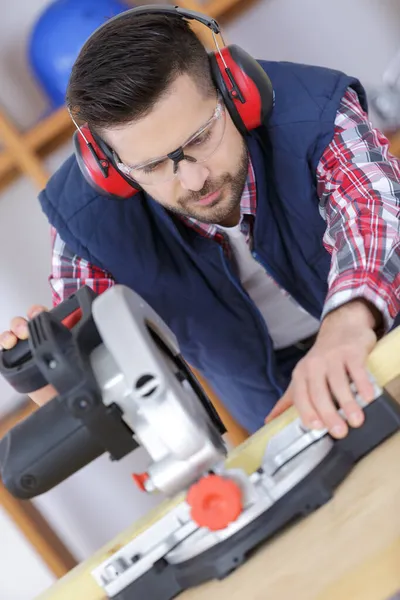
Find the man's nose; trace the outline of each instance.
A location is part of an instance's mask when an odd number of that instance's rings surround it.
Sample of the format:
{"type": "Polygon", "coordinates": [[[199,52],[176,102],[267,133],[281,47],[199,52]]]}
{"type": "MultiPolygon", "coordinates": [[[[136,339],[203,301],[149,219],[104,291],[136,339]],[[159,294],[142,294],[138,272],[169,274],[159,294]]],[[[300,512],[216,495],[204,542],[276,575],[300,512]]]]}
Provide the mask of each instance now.
{"type": "Polygon", "coordinates": [[[209,176],[210,173],[208,168],[201,164],[185,160],[181,160],[178,165],[178,178],[183,189],[190,191],[200,191],[203,187],[205,182],[209,176]]]}

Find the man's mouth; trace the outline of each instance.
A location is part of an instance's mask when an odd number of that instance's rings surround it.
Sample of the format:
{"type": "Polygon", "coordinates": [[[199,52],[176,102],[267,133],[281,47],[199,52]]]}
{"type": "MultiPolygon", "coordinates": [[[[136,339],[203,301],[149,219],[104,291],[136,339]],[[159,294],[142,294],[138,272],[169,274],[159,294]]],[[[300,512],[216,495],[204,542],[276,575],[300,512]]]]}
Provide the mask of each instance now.
{"type": "Polygon", "coordinates": [[[199,204],[203,206],[208,206],[216,202],[219,198],[221,194],[221,190],[217,190],[217,191],[211,193],[197,200],[196,199],[196,204],[199,204]]]}

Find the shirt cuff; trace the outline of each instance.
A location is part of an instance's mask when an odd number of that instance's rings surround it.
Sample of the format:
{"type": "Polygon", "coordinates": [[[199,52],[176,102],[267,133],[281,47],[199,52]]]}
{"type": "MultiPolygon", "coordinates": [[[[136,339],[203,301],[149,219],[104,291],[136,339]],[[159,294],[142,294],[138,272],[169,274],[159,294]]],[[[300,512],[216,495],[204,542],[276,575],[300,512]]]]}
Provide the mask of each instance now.
{"type": "Polygon", "coordinates": [[[371,303],[381,313],[383,322],[381,329],[376,333],[380,336],[389,331],[393,324],[394,320],[400,309],[400,297],[399,292],[394,284],[384,279],[381,274],[377,275],[363,271],[355,271],[351,270],[337,276],[334,280],[330,282],[329,289],[322,312],[321,320],[326,317],[328,313],[353,300],[358,299],[363,299],[371,303]]]}

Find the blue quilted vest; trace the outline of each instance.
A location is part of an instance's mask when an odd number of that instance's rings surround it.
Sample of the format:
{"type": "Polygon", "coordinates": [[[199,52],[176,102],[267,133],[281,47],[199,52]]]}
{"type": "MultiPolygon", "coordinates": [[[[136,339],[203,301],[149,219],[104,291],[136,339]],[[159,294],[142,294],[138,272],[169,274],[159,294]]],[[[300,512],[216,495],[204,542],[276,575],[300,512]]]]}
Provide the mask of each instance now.
{"type": "MultiPolygon", "coordinates": [[[[265,418],[288,385],[291,371],[279,361],[273,349],[267,327],[260,313],[240,284],[233,266],[225,256],[219,244],[195,232],[145,194],[138,194],[130,200],[118,201],[100,195],[88,185],[80,172],[75,158],[71,156],[51,179],[39,198],[44,213],[72,251],[112,274],[116,282],[131,287],[153,307],[176,334],[185,359],[205,376],[233,416],[251,433],[262,426],[265,418]]],[[[333,137],[335,116],[341,99],[349,85],[357,91],[363,107],[367,108],[364,90],[357,80],[339,72],[323,68],[280,62],[259,62],[272,80],[275,92],[275,105],[266,130],[248,136],[247,141],[256,176],[257,200],[253,255],[279,284],[305,309],[315,317],[320,317],[326,295],[330,256],[321,244],[326,225],[319,213],[315,171],[321,155],[333,137]],[[269,149],[260,146],[260,139],[268,143],[269,149]]]]}

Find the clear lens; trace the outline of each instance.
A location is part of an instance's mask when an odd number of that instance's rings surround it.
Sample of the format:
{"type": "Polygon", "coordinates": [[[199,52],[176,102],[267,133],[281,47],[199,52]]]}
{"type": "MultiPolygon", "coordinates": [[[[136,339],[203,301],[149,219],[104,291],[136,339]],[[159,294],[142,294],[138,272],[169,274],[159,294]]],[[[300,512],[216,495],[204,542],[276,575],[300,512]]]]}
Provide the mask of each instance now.
{"type": "MultiPolygon", "coordinates": [[[[225,115],[225,108],[220,100],[213,116],[205,127],[183,146],[184,155],[199,163],[207,161],[216,151],[220,145],[224,136],[226,120],[225,115]]],[[[149,163],[139,168],[131,168],[119,163],[118,166],[121,170],[125,174],[133,180],[144,185],[154,185],[173,180],[177,175],[174,171],[174,163],[169,157],[161,160],[149,163]]]]}

